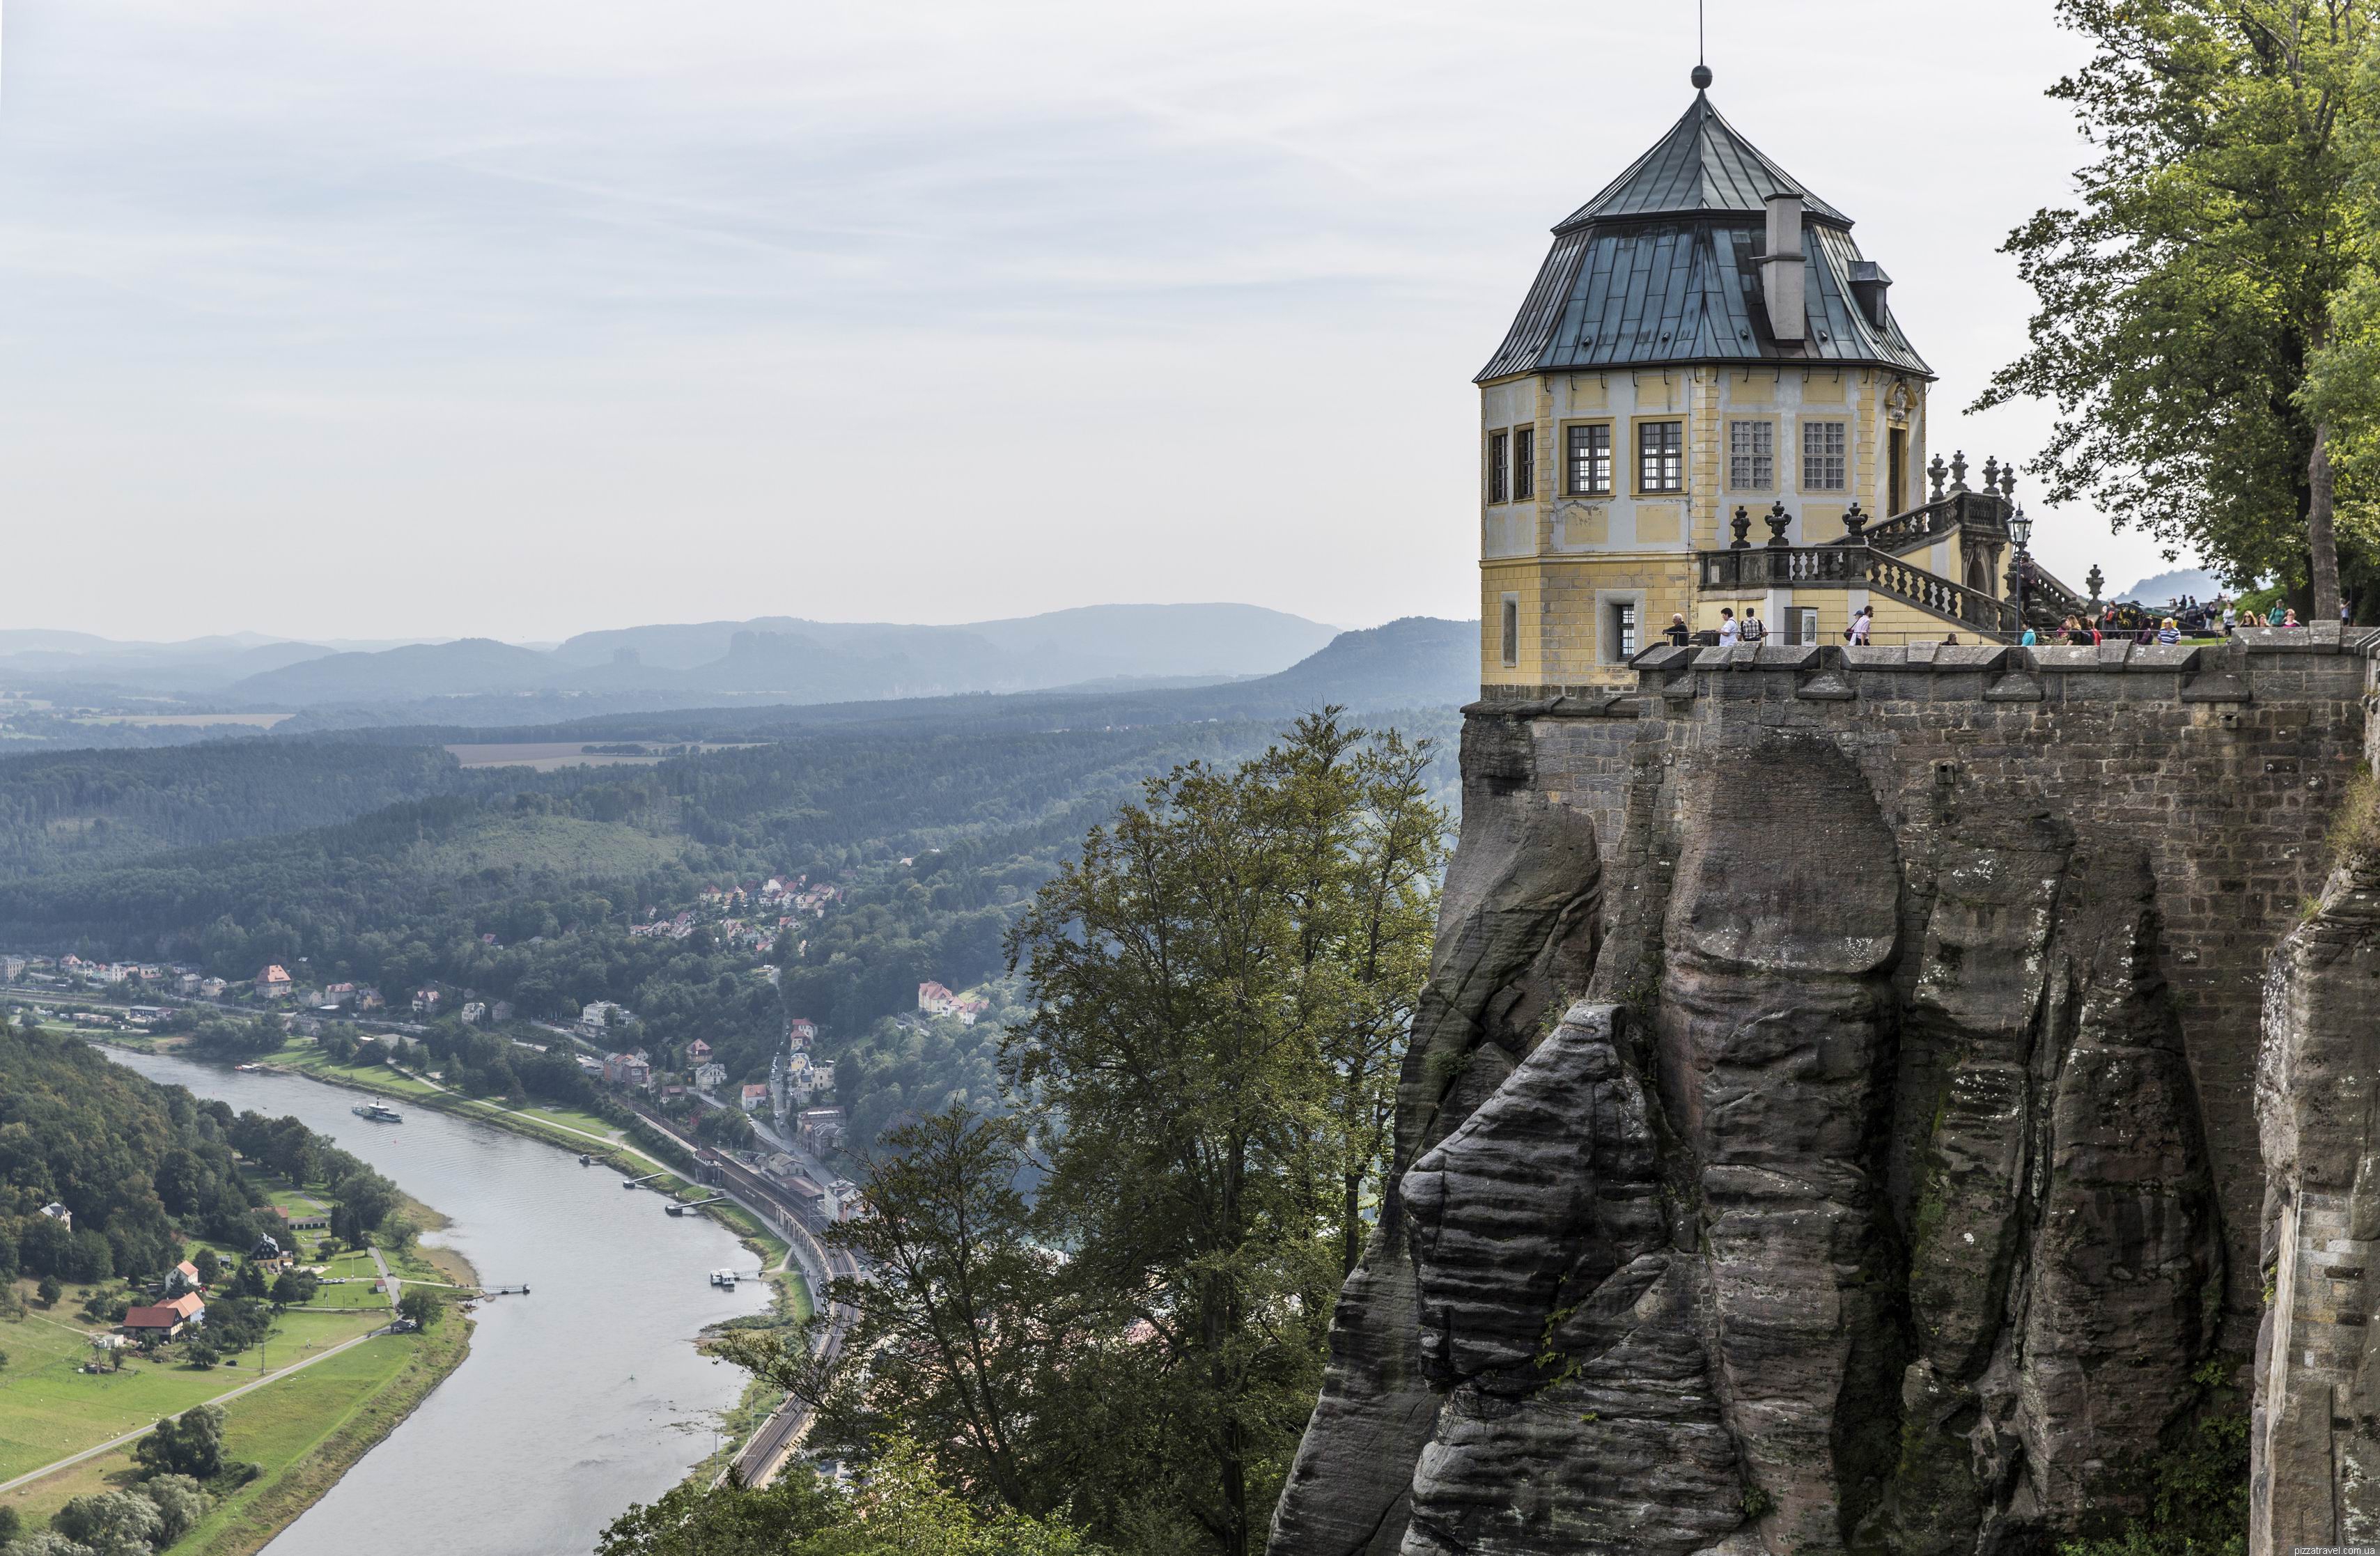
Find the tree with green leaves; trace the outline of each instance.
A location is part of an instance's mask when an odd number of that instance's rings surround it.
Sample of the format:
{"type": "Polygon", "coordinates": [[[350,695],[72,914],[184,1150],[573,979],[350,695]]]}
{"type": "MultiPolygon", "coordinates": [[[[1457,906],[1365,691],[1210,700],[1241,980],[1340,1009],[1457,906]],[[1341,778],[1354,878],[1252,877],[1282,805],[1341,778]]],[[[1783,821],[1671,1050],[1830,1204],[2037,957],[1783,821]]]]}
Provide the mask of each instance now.
{"type": "Polygon", "coordinates": [[[826,1296],[857,1315],[834,1364],[814,1355],[815,1325],[788,1335],[731,1331],[718,1350],[818,1408],[809,1441],[821,1447],[856,1453],[887,1434],[905,1433],[928,1445],[941,1480],[973,1497],[1031,1514],[1043,1514],[1064,1503],[1075,1484],[1065,1369],[1091,1338],[1081,1332],[1057,1279],[1062,1260],[1038,1239],[1020,1180],[1032,1164],[1026,1125],[1015,1117],[985,1118],[957,1105],[892,1131],[868,1161],[864,1213],[827,1231],[828,1241],[860,1256],[870,1274],[834,1281],[826,1296]]]}
{"type": "Polygon", "coordinates": [[[407,1287],[399,1298],[398,1310],[401,1316],[413,1321],[424,1331],[434,1328],[444,1315],[446,1304],[438,1294],[418,1284],[407,1287]]]}
{"type": "Polygon", "coordinates": [[[203,1482],[224,1469],[222,1428],[227,1416],[222,1406],[208,1404],[192,1407],[179,1417],[160,1418],[151,1433],[135,1442],[132,1456],[143,1476],[177,1475],[203,1482]]]}
{"type": "Polygon", "coordinates": [[[2309,590],[2314,620],[2336,619],[2339,596],[2333,429],[2324,404],[2307,395],[2310,373],[2332,343],[2334,302],[2356,273],[2364,247],[2350,205],[2358,125],[2373,111],[2359,68],[2374,33],[2374,0],[2063,0],[2058,14],[2094,45],[2090,62],[2052,87],[2051,97],[2071,103],[2099,158],[2080,172],[2080,203],[2038,211],[2005,244],[2038,298],[2027,350],[1996,375],[1977,408],[2032,395],[2054,400],[2059,413],[2050,445],[2030,467],[2048,478],[2050,504],[2094,500],[2118,528],[2142,528],[2177,552],[2185,545],[2240,583],[2271,573],[2309,590]]]}
{"type": "Polygon", "coordinates": [[[938,1482],[929,1454],[908,1438],[892,1438],[874,1445],[849,1491],[831,1490],[797,1464],[763,1489],[748,1489],[732,1479],[717,1488],[683,1484],[650,1506],[635,1505],[604,1530],[597,1556],[1103,1556],[1099,1550],[1062,1522],[1027,1517],[1007,1509],[987,1509],[938,1482]]]}
{"type": "Polygon", "coordinates": [[[1063,1288],[1130,1343],[1083,1355],[1085,1489],[1095,1529],[1137,1526],[1157,1542],[1244,1556],[1259,1541],[1321,1376],[1325,1329],[1365,1205],[1383,1173],[1390,1064],[1427,958],[1445,821],[1419,785],[1428,749],[1348,727],[1331,709],[1300,720],[1274,749],[1228,771],[1192,762],[1156,779],[1036,895],[1010,941],[1041,1003],[1003,1048],[1011,1085],[1049,1117],[1050,1169],[1037,1208],[1049,1241],[1068,1249],[1063,1288]]]}

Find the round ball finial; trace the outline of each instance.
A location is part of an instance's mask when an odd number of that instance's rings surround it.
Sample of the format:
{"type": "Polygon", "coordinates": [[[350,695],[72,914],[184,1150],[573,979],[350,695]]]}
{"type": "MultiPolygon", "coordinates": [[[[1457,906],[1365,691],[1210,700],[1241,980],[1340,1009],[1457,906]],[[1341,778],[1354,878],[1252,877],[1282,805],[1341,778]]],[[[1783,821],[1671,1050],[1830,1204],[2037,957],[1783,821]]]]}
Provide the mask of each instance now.
{"type": "Polygon", "coordinates": [[[1690,79],[1693,85],[1698,90],[1707,89],[1713,82],[1713,74],[1706,65],[1697,64],[1691,73],[1690,79]]]}

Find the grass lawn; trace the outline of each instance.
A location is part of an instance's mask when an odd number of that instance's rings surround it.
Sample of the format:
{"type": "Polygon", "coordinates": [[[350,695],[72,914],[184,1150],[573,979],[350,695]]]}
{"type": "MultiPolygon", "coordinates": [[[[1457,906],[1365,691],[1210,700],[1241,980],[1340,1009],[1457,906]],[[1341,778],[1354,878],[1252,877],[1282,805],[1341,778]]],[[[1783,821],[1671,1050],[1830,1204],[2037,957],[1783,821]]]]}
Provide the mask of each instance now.
{"type": "MultiPolygon", "coordinates": [[[[173,1550],[178,1555],[233,1556],[260,1549],[407,1415],[462,1357],[468,1344],[468,1325],[453,1320],[426,1336],[385,1336],[367,1342],[315,1367],[226,1404],[225,1445],[230,1456],[260,1465],[261,1475],[233,1493],[173,1550]]],[[[8,1497],[30,1528],[74,1497],[130,1484],[133,1469],[128,1448],[87,1462],[8,1497]]]]}
{"type": "MultiPolygon", "coordinates": [[[[71,1319],[63,1301],[53,1314],[33,1309],[21,1320],[0,1322],[0,1349],[8,1352],[9,1365],[0,1375],[0,1481],[9,1478],[254,1380],[260,1355],[253,1350],[240,1354],[237,1363],[202,1371],[174,1360],[128,1359],[121,1373],[84,1374],[76,1369],[92,1355],[89,1333],[71,1319]]],[[[333,1313],[293,1307],[275,1319],[262,1356],[276,1369],[377,1327],[389,1318],[384,1307],[368,1313],[333,1313]]]]}

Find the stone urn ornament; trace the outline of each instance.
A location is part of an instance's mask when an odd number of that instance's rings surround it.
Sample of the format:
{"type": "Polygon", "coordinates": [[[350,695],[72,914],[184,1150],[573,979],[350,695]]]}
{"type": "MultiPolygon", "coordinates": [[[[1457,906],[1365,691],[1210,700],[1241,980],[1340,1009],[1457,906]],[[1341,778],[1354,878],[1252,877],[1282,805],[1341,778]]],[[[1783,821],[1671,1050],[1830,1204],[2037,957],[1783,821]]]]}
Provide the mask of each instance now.
{"type": "Polygon", "coordinates": [[[1731,523],[1734,537],[1730,549],[1748,549],[1750,545],[1748,538],[1751,523],[1747,509],[1740,504],[1734,514],[1731,523]]]}
{"type": "Polygon", "coordinates": [[[1771,548],[1788,548],[1791,544],[1786,532],[1791,521],[1791,517],[1779,499],[1773,504],[1770,512],[1764,516],[1764,521],[1771,531],[1767,545],[1771,548]]]}
{"type": "Polygon", "coordinates": [[[1855,500],[1851,504],[1842,517],[1850,542],[1854,545],[1864,545],[1864,529],[1870,520],[1855,500]]]}

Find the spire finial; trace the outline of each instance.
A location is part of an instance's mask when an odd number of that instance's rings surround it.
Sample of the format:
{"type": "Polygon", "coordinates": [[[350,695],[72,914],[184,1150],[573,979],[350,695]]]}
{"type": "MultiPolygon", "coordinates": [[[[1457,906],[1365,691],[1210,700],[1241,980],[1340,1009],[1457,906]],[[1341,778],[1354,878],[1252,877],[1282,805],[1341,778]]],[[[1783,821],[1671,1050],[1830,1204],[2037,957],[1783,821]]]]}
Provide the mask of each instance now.
{"type": "Polygon", "coordinates": [[[1707,89],[1713,81],[1713,75],[1707,66],[1705,35],[1704,0],[1697,0],[1697,64],[1690,74],[1691,82],[1698,91],[1707,89]]]}

